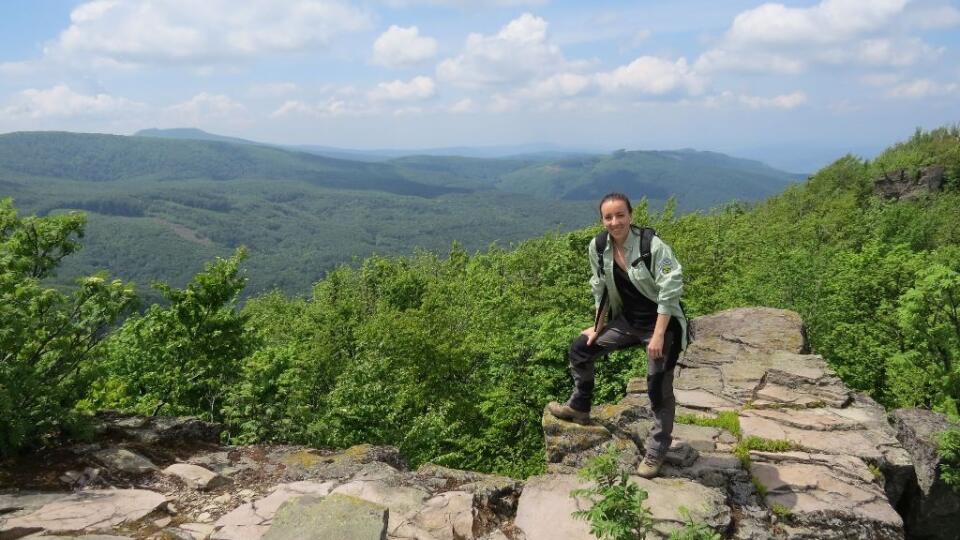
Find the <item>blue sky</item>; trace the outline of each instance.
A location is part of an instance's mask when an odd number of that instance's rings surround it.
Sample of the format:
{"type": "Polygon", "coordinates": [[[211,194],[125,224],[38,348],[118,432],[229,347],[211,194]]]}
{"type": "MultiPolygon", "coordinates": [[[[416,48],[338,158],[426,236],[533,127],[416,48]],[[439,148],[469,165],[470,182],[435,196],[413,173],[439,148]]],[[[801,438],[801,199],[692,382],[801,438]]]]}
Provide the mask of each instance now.
{"type": "Polygon", "coordinates": [[[565,147],[602,150],[696,148],[760,157],[783,167],[811,166],[849,151],[865,154],[907,137],[917,127],[929,128],[960,122],[960,5],[945,0],[833,0],[775,3],[728,1],[647,2],[516,0],[386,0],[378,3],[341,0],[94,0],[10,0],[0,4],[0,131],[61,130],[128,134],[147,127],[190,127],[269,142],[363,148],[412,148],[550,143],[565,147]]]}

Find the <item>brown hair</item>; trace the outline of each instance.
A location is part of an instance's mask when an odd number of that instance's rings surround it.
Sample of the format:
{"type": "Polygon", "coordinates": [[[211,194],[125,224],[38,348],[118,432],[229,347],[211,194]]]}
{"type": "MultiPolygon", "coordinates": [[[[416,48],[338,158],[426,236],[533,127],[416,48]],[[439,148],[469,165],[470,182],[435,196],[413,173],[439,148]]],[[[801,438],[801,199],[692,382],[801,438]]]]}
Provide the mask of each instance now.
{"type": "Polygon", "coordinates": [[[627,205],[628,213],[632,214],[632,206],[627,195],[619,192],[612,192],[605,195],[601,200],[598,206],[598,212],[600,212],[602,218],[602,205],[607,202],[613,200],[618,200],[622,201],[627,205]]]}

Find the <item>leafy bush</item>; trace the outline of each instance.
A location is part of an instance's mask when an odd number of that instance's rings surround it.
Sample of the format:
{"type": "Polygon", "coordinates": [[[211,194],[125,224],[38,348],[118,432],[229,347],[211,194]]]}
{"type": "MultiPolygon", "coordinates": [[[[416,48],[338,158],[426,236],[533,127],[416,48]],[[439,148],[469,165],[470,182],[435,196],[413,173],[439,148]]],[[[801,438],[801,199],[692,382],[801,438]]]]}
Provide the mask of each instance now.
{"type": "Polygon", "coordinates": [[[952,428],[941,433],[938,438],[938,448],[941,461],[940,468],[940,477],[945,483],[953,488],[956,492],[960,493],[960,428],[952,428]]]}
{"type": "Polygon", "coordinates": [[[670,532],[669,540],[721,540],[721,534],[703,522],[697,522],[693,520],[688,509],[682,506],[679,510],[684,519],[684,524],[682,528],[670,532]]]}
{"type": "Polygon", "coordinates": [[[643,539],[653,529],[652,514],[643,504],[648,497],[647,492],[629,478],[627,472],[620,469],[618,462],[618,453],[613,445],[608,445],[604,453],[592,459],[578,472],[578,476],[595,483],[593,487],[576,489],[571,492],[571,497],[585,497],[593,503],[589,509],[573,512],[573,517],[590,523],[590,533],[600,540],[632,540],[643,539]]]}
{"type": "Polygon", "coordinates": [[[72,294],[67,295],[44,285],[43,280],[52,274],[63,258],[75,252],[80,246],[76,239],[83,235],[84,217],[80,214],[19,218],[9,198],[0,201],[0,348],[0,454],[11,454],[25,447],[40,445],[46,440],[77,426],[79,420],[71,410],[89,382],[85,376],[93,364],[96,351],[110,326],[131,307],[135,297],[132,287],[117,280],[110,281],[102,274],[80,279],[72,294]]]}

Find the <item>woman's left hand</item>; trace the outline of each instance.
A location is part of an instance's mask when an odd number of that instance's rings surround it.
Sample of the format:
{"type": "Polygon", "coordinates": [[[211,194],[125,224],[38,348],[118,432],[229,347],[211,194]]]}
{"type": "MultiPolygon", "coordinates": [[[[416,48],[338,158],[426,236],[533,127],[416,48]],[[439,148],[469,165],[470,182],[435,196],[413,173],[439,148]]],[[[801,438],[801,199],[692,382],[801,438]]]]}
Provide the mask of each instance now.
{"type": "Polygon", "coordinates": [[[664,340],[663,335],[658,335],[654,333],[647,346],[647,352],[648,360],[659,361],[663,359],[663,344],[664,340]]]}

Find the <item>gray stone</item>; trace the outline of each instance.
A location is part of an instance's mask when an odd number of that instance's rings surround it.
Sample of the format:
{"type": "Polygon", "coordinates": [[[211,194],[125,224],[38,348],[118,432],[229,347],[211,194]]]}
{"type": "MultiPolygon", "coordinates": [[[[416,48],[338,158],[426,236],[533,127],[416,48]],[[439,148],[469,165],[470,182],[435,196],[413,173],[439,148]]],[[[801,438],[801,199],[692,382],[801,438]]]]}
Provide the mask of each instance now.
{"type": "Polygon", "coordinates": [[[243,504],[223,516],[215,522],[216,531],[210,538],[218,540],[257,540],[268,530],[277,511],[281,505],[289,500],[307,495],[324,496],[330,493],[334,486],[335,482],[321,482],[302,481],[278,485],[268,496],[252,502],[243,504]]]}
{"type": "Polygon", "coordinates": [[[905,169],[889,172],[885,172],[874,181],[874,194],[888,199],[899,200],[912,200],[924,195],[940,192],[943,188],[945,180],[945,168],[941,166],[931,166],[912,172],[905,169]]]}
{"type": "Polygon", "coordinates": [[[407,538],[422,540],[456,540],[472,537],[477,513],[475,508],[473,495],[464,491],[449,491],[435,496],[425,502],[422,507],[407,515],[398,526],[389,531],[392,537],[407,538]]]}
{"type": "MultiPolygon", "coordinates": [[[[570,497],[570,490],[591,485],[573,475],[543,475],[529,478],[519,503],[515,524],[525,533],[527,540],[584,540],[593,539],[589,532],[589,525],[584,521],[572,519],[571,512],[590,508],[590,501],[581,498],[575,499],[570,497]]],[[[684,478],[657,478],[650,480],[637,477],[630,478],[648,492],[647,506],[653,515],[654,525],[659,535],[665,535],[682,524],[684,517],[681,513],[681,507],[688,510],[692,518],[722,530],[729,526],[731,518],[730,508],[726,506],[724,494],[719,490],[703,486],[684,478]]]]}
{"type": "Polygon", "coordinates": [[[200,466],[186,463],[176,463],[169,466],[162,471],[165,475],[177,477],[189,487],[200,490],[208,490],[232,483],[230,479],[222,476],[200,466]]]}
{"type": "Polygon", "coordinates": [[[389,529],[392,530],[399,526],[408,514],[420,508],[429,496],[428,492],[419,488],[400,485],[388,479],[368,479],[359,476],[355,479],[334,489],[331,493],[347,495],[361,499],[380,505],[389,509],[389,529]]]}
{"type": "Polygon", "coordinates": [[[939,472],[940,459],[937,438],[938,434],[947,429],[960,427],[952,423],[942,414],[920,409],[896,409],[890,416],[898,438],[911,457],[915,467],[916,480],[910,483],[904,496],[903,513],[908,534],[920,538],[943,539],[956,539],[960,526],[960,495],[941,480],[939,472]]]}
{"type": "Polygon", "coordinates": [[[387,508],[364,500],[348,496],[335,494],[327,497],[304,496],[287,502],[280,508],[272,525],[263,537],[266,540],[386,540],[388,513],[387,508]]]}
{"type": "Polygon", "coordinates": [[[148,459],[139,454],[123,448],[111,447],[94,453],[94,457],[108,469],[128,474],[142,474],[156,470],[157,467],[148,459]]]}
{"type": "Polygon", "coordinates": [[[752,307],[750,308],[736,308],[697,318],[692,321],[692,329],[696,338],[694,343],[710,338],[719,338],[725,341],[763,350],[779,350],[804,354],[808,348],[802,321],[799,315],[792,311],[769,308],[752,307]]]}

